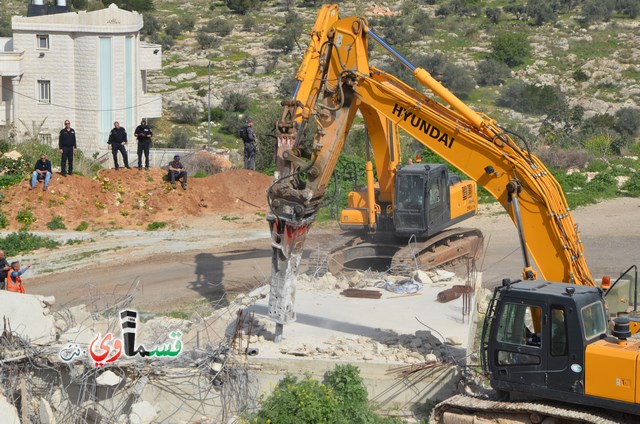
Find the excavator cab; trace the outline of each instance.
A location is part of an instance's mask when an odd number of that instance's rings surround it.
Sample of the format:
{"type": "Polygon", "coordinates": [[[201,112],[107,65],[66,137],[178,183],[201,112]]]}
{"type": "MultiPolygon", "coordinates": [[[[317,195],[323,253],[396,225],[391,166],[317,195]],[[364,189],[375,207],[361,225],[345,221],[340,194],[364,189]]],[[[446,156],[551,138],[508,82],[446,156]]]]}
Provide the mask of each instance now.
{"type": "Polygon", "coordinates": [[[623,330],[612,331],[617,338],[608,335],[608,313],[602,290],[596,287],[541,281],[528,281],[514,282],[504,280],[502,286],[496,288],[488,309],[483,328],[481,353],[483,369],[489,375],[492,387],[502,393],[518,394],[606,408],[623,412],[639,413],[639,391],[637,370],[640,363],[639,351],[640,343],[626,340],[631,334],[627,323],[623,330]]]}
{"type": "Polygon", "coordinates": [[[403,236],[414,235],[421,237],[430,237],[450,226],[474,215],[476,211],[475,185],[468,181],[462,181],[459,176],[449,173],[445,164],[415,164],[403,167],[396,173],[394,204],[394,218],[396,234],[403,236]]]}

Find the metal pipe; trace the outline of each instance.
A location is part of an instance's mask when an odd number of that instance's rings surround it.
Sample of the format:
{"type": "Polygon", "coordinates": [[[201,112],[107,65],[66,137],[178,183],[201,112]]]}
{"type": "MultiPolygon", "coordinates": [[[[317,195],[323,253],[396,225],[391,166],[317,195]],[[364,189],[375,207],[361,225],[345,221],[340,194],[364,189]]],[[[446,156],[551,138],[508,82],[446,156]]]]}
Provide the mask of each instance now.
{"type": "Polygon", "coordinates": [[[210,150],[211,144],[211,63],[209,60],[208,67],[208,137],[207,150],[210,150]]]}
{"type": "Polygon", "coordinates": [[[297,80],[296,82],[296,86],[294,87],[293,96],[292,94],[292,99],[296,100],[295,99],[298,93],[301,83],[301,81],[297,80]]]}
{"type": "Polygon", "coordinates": [[[393,56],[411,71],[414,72],[418,68],[414,65],[407,59],[398,52],[379,36],[370,28],[367,30],[367,34],[372,38],[385,49],[393,56]]]}
{"type": "Polygon", "coordinates": [[[516,218],[516,224],[520,241],[522,253],[523,253],[523,257],[525,268],[529,268],[530,266],[524,235],[522,228],[521,218],[519,205],[518,201],[518,197],[516,193],[513,193],[511,202],[515,218],[516,218]]]}

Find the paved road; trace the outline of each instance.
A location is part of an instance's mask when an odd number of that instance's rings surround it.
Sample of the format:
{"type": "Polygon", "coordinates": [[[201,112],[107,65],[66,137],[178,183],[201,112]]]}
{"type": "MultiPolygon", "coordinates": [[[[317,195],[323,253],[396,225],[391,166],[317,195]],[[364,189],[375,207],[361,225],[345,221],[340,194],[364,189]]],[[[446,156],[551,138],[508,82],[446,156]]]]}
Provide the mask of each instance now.
{"type": "MultiPolygon", "coordinates": [[[[244,228],[238,231],[237,237],[229,237],[226,245],[187,251],[181,253],[160,251],[146,257],[139,257],[124,264],[114,262],[92,266],[79,270],[29,278],[27,282],[28,292],[56,296],[58,306],[99,301],[104,306],[125,295],[135,280],[140,279],[141,289],[136,295],[133,305],[144,310],[177,310],[182,305],[204,299],[214,304],[230,294],[246,292],[269,281],[271,248],[269,240],[265,237],[237,243],[237,239],[252,231],[264,231],[266,224],[256,222],[255,230],[244,228]]],[[[640,263],[640,250],[637,245],[640,240],[640,199],[618,199],[577,210],[573,215],[580,227],[589,267],[595,278],[605,275],[616,276],[631,265],[640,263]]],[[[485,254],[480,264],[485,286],[491,287],[506,277],[518,278],[522,268],[522,256],[519,249],[517,234],[513,225],[505,213],[484,214],[465,222],[465,226],[481,228],[486,238],[485,254]]],[[[307,243],[311,245],[332,237],[335,232],[320,229],[311,233],[307,243]]],[[[208,237],[204,229],[201,237],[208,237]]]]}

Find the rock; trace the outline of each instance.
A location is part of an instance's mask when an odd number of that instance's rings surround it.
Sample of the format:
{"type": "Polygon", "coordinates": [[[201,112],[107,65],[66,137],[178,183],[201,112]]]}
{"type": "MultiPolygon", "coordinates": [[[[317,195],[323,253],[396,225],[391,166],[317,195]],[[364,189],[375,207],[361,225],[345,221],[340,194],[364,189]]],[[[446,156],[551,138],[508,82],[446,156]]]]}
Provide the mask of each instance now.
{"type": "Polygon", "coordinates": [[[455,273],[450,271],[442,270],[437,270],[436,273],[436,277],[432,279],[435,282],[447,281],[452,279],[455,275],[455,273]]]}
{"type": "Polygon", "coordinates": [[[43,345],[55,341],[56,335],[55,320],[49,313],[48,307],[43,307],[42,296],[16,293],[4,290],[0,290],[0,305],[2,305],[2,315],[8,318],[12,329],[16,333],[21,337],[25,339],[30,339],[32,344],[39,345],[43,345]]]}
{"type": "Polygon", "coordinates": [[[423,344],[421,339],[419,338],[415,338],[409,342],[409,347],[413,348],[414,349],[420,348],[422,345],[423,344]]]}
{"type": "Polygon", "coordinates": [[[147,401],[143,401],[132,405],[131,409],[131,413],[129,415],[129,420],[131,424],[151,424],[157,415],[156,409],[152,404],[147,401]]]}
{"type": "Polygon", "coordinates": [[[458,346],[463,344],[463,342],[457,337],[446,337],[445,342],[445,344],[453,346],[458,346]]]}
{"type": "Polygon", "coordinates": [[[45,399],[41,399],[40,402],[39,410],[40,424],[56,424],[56,420],[50,405],[45,399]]]}
{"type": "Polygon", "coordinates": [[[97,385],[106,386],[115,386],[119,384],[123,379],[111,371],[107,370],[97,377],[96,380],[97,385]]]}
{"type": "Polygon", "coordinates": [[[435,354],[431,353],[428,354],[424,356],[424,361],[427,363],[433,363],[438,362],[438,358],[435,354]]]}
{"type": "Polygon", "coordinates": [[[55,297],[53,296],[48,296],[44,297],[40,300],[43,302],[44,306],[49,307],[53,306],[55,303],[55,297]]]}
{"type": "Polygon", "coordinates": [[[433,285],[433,281],[432,280],[427,273],[421,270],[416,270],[412,276],[414,280],[420,283],[424,286],[429,286],[433,285]]]}
{"type": "Polygon", "coordinates": [[[0,417],[2,417],[2,422],[8,424],[20,424],[19,416],[16,407],[9,403],[5,397],[0,393],[0,417]]]}

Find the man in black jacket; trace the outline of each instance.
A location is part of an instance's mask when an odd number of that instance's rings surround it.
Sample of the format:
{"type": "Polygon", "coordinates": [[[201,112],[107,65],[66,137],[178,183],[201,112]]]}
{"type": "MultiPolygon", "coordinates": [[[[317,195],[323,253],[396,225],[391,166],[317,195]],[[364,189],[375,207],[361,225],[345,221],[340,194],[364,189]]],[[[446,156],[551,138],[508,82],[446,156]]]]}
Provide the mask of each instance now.
{"type": "Polygon", "coordinates": [[[255,170],[256,139],[255,134],[253,130],[253,121],[248,121],[246,126],[242,129],[241,136],[243,140],[244,146],[244,169],[255,170]]]}
{"type": "Polygon", "coordinates": [[[115,168],[117,171],[119,168],[117,152],[120,151],[123,157],[124,164],[126,168],[130,169],[128,161],[128,155],[124,144],[127,143],[127,137],[126,130],[116,121],[114,123],[114,127],[111,131],[107,144],[111,146],[112,152],[115,168]]]}
{"type": "Polygon", "coordinates": [[[180,156],[175,154],[174,160],[169,163],[168,168],[168,176],[174,190],[176,187],[176,181],[182,179],[181,185],[184,190],[187,190],[187,173],[183,165],[180,160],[180,156]]]}
{"type": "Polygon", "coordinates": [[[149,171],[149,153],[151,142],[151,138],[153,134],[150,128],[147,124],[146,120],[142,120],[140,125],[135,129],[134,135],[137,139],[138,143],[137,147],[138,163],[137,167],[139,170],[142,169],[142,156],[144,153],[145,159],[145,169],[149,171]]]}
{"type": "Polygon", "coordinates": [[[4,290],[5,288],[5,282],[8,271],[11,269],[10,265],[5,256],[4,250],[0,250],[0,290],[4,290]]]}
{"type": "Polygon", "coordinates": [[[44,153],[42,153],[39,160],[35,163],[34,170],[32,174],[30,190],[36,187],[38,179],[43,179],[44,181],[43,191],[47,191],[52,174],[52,166],[50,161],[49,161],[44,153]]]}
{"type": "Polygon", "coordinates": [[[59,140],[59,150],[62,156],[61,159],[61,172],[62,176],[71,175],[73,172],[73,157],[74,151],[77,147],[76,140],[76,134],[74,129],[70,127],[70,121],[66,120],[64,123],[65,127],[60,131],[59,140]],[[68,172],[67,169],[67,161],[68,163],[68,172]]]}

